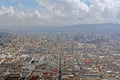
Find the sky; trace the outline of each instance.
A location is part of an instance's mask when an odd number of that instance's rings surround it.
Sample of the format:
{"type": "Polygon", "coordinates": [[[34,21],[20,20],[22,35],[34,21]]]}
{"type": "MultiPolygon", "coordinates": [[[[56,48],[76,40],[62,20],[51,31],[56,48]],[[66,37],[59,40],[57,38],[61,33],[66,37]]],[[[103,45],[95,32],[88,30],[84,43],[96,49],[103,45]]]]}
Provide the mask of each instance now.
{"type": "Polygon", "coordinates": [[[88,24],[105,23],[120,23],[120,0],[0,0],[0,26],[37,26],[61,26],[79,24],[88,24]]]}

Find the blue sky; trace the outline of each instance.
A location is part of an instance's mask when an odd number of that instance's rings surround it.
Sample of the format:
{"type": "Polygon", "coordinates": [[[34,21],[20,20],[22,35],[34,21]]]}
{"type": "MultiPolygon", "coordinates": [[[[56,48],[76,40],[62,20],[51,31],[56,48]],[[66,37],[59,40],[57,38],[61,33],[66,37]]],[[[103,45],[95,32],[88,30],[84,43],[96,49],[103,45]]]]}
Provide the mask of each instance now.
{"type": "Polygon", "coordinates": [[[0,26],[59,26],[78,24],[87,24],[104,23],[119,23],[120,21],[120,0],[0,0],[0,26]]]}
{"type": "Polygon", "coordinates": [[[4,0],[4,6],[8,6],[6,7],[13,6],[15,9],[20,10],[24,10],[22,6],[24,6],[27,10],[27,8],[30,9],[34,10],[35,9],[42,8],[38,6],[40,5],[36,2],[32,0],[12,0],[14,1],[10,0],[4,0]]]}

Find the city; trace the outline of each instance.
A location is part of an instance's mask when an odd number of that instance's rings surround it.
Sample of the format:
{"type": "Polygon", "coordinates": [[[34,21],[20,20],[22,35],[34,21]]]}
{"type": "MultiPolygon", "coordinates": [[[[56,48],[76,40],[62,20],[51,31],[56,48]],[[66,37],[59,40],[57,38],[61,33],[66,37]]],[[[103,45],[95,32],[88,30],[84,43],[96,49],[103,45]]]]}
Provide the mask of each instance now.
{"type": "Polygon", "coordinates": [[[56,33],[40,33],[43,35],[28,35],[11,33],[5,32],[1,32],[0,35],[1,44],[0,49],[1,50],[0,57],[0,80],[120,80],[120,60],[119,47],[120,41],[119,43],[120,38],[119,33],[110,33],[110,35],[106,36],[107,33],[99,34],[95,33],[83,32],[73,32],[75,31],[68,33],[54,32],[56,33]]]}
{"type": "Polygon", "coordinates": [[[120,80],[120,0],[0,0],[0,80],[120,80]]]}

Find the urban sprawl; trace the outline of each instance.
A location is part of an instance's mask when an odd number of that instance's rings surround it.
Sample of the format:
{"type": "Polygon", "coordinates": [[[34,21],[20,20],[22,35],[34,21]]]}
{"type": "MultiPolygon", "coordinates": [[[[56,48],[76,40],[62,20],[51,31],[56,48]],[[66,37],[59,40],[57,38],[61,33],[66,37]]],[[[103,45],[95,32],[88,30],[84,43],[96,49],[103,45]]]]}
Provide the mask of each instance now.
{"type": "Polygon", "coordinates": [[[109,34],[105,33],[100,33],[80,32],[75,31],[71,32],[42,32],[38,34],[32,34],[16,33],[1,31],[0,34],[0,80],[120,80],[120,37],[119,33],[114,33],[114,32],[109,34]]]}

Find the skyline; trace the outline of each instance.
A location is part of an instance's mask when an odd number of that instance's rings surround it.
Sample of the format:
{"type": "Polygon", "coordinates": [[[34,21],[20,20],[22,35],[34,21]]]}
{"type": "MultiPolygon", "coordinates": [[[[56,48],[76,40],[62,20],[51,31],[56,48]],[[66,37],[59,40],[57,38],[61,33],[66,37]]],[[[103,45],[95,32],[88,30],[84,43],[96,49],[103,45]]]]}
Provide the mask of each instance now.
{"type": "Polygon", "coordinates": [[[8,26],[6,27],[13,26],[61,26],[79,24],[88,24],[105,23],[120,23],[120,0],[0,0],[0,26],[8,26]]]}

